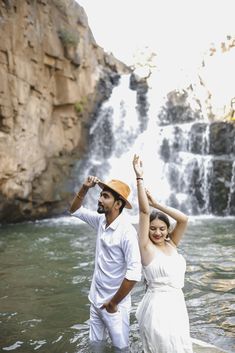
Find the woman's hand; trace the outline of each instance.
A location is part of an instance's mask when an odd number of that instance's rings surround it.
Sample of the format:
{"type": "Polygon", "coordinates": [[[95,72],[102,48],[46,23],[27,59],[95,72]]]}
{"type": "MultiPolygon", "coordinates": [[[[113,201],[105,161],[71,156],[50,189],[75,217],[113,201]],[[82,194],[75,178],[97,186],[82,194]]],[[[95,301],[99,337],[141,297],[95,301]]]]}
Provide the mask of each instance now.
{"type": "Polygon", "coordinates": [[[133,158],[133,167],[137,178],[138,177],[143,177],[143,167],[142,169],[143,164],[139,156],[135,154],[133,158]]]}
{"type": "Polygon", "coordinates": [[[145,192],[146,190],[146,194],[148,199],[149,204],[151,207],[155,207],[156,203],[156,202],[148,190],[146,188],[145,192]]]}

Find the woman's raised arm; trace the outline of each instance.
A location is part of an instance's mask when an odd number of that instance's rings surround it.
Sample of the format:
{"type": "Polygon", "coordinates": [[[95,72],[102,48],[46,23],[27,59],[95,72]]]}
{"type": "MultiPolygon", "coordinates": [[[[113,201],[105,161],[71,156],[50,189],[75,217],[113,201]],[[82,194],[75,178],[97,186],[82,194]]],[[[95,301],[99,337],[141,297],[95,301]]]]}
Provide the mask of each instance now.
{"type": "Polygon", "coordinates": [[[144,175],[142,162],[139,156],[135,154],[133,158],[133,166],[136,176],[137,186],[137,190],[139,209],[139,244],[142,257],[143,255],[142,251],[143,252],[147,247],[150,242],[149,235],[149,217],[150,209],[148,200],[144,186],[143,175],[143,173],[144,175]]]}
{"type": "Polygon", "coordinates": [[[182,212],[172,207],[168,207],[159,203],[156,201],[154,199],[150,193],[149,191],[146,191],[147,196],[149,204],[149,205],[158,210],[164,213],[172,218],[176,221],[176,224],[173,230],[170,234],[170,237],[173,242],[176,246],[178,245],[187,227],[188,220],[188,216],[187,216],[182,212]]]}

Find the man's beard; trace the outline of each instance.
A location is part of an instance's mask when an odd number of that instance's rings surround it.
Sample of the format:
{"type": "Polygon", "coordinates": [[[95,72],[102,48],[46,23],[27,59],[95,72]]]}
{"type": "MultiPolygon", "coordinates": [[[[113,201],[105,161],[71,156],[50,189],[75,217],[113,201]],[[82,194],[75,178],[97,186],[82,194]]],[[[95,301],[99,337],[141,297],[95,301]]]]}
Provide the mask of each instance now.
{"type": "Polygon", "coordinates": [[[105,212],[104,207],[102,205],[98,204],[97,212],[100,214],[106,213],[105,212]]]}

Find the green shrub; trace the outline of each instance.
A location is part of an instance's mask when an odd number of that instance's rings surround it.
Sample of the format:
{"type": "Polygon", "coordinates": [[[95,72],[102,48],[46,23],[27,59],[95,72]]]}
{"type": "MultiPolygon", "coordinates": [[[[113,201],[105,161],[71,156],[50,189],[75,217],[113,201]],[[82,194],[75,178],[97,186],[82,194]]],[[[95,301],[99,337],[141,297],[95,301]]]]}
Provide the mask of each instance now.
{"type": "Polygon", "coordinates": [[[74,106],[75,110],[77,113],[78,114],[82,114],[84,111],[87,104],[87,97],[83,97],[82,100],[76,102],[74,106]]]}
{"type": "Polygon", "coordinates": [[[84,109],[84,105],[83,102],[79,102],[79,101],[75,103],[74,107],[77,114],[79,114],[83,113],[84,109]]]}
{"type": "Polygon", "coordinates": [[[60,38],[64,46],[76,46],[78,43],[78,35],[73,33],[72,32],[65,29],[60,29],[58,32],[60,38]]]}

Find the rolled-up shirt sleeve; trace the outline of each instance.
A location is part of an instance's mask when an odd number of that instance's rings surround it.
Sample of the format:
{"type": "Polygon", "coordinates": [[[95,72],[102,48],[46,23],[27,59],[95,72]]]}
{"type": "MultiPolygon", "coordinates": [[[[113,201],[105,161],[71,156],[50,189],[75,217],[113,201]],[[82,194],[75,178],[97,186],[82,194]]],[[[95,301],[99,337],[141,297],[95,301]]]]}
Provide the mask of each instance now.
{"type": "Polygon", "coordinates": [[[82,206],[79,209],[72,213],[70,215],[78,218],[91,226],[92,228],[97,229],[98,229],[100,220],[102,216],[103,215],[100,215],[95,211],[90,210],[82,206]]]}
{"type": "Polygon", "coordinates": [[[140,281],[141,279],[141,269],[142,271],[140,252],[139,248],[137,235],[133,227],[133,230],[129,230],[126,234],[122,245],[126,262],[127,265],[126,270],[125,278],[129,280],[136,281],[140,281]]]}

